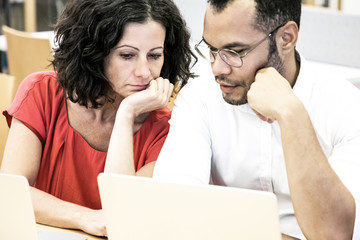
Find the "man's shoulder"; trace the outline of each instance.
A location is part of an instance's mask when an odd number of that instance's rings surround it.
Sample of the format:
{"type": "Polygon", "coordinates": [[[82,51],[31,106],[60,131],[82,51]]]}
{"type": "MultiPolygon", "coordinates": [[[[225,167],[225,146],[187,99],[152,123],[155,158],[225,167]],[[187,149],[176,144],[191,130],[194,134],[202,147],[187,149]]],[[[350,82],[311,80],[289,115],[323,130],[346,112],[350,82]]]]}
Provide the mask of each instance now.
{"type": "Polygon", "coordinates": [[[196,77],[189,79],[188,83],[181,89],[177,98],[182,98],[186,101],[189,101],[194,102],[192,101],[208,102],[213,100],[218,99],[218,96],[222,96],[221,93],[219,86],[217,84],[214,79],[214,77],[215,76],[204,73],[199,72],[201,73],[196,73],[198,77],[196,77]]]}

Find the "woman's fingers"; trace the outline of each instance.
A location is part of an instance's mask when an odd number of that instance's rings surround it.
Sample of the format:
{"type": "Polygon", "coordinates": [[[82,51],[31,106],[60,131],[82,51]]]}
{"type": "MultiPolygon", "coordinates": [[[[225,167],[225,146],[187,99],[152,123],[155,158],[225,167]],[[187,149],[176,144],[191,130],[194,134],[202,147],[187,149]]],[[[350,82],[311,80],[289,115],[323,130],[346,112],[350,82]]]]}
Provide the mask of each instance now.
{"type": "Polygon", "coordinates": [[[160,77],[155,80],[157,84],[157,93],[159,98],[163,101],[167,103],[171,95],[173,88],[173,84],[170,83],[168,79],[165,79],[161,77],[160,77]]]}

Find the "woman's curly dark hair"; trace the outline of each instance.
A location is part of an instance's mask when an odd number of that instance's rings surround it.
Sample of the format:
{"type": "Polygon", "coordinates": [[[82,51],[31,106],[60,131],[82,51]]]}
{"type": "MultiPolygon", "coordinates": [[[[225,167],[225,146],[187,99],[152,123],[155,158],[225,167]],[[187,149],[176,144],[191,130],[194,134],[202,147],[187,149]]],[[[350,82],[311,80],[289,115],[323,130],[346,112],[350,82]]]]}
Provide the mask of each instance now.
{"type": "Polygon", "coordinates": [[[69,0],[55,27],[57,47],[54,51],[54,58],[52,64],[57,74],[57,79],[65,94],[70,100],[83,106],[96,108],[101,107],[104,103],[113,101],[112,96],[113,90],[104,70],[104,60],[121,39],[125,28],[128,23],[144,23],[149,19],[161,23],[166,29],[166,34],[164,46],[164,64],[161,71],[160,76],[168,79],[173,84],[180,80],[186,83],[189,78],[195,76],[190,71],[190,65],[192,61],[192,57],[196,58],[189,45],[190,35],[185,22],[176,6],[172,0],[69,0]]]}

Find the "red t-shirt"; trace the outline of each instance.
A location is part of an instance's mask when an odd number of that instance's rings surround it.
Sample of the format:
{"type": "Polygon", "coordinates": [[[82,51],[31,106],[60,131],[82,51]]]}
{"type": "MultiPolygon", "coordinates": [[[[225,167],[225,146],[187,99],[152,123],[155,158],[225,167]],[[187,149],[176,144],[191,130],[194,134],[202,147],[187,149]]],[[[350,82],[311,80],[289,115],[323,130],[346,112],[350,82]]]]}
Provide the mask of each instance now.
{"type": "MultiPolygon", "coordinates": [[[[2,113],[6,116],[9,127],[13,116],[17,118],[36,134],[42,143],[43,150],[40,167],[35,184],[35,187],[51,194],[63,200],[71,202],[94,209],[100,209],[101,205],[97,182],[97,177],[99,173],[103,172],[107,153],[98,151],[94,149],[69,125],[66,102],[64,97],[63,90],[58,88],[55,72],[39,72],[28,76],[22,83],[12,104],[8,110],[2,113]]],[[[168,121],[172,112],[167,108],[162,109],[151,112],[142,126],[134,136],[134,160],[136,171],[148,163],[156,160],[168,133],[169,127],[168,121]]]]}

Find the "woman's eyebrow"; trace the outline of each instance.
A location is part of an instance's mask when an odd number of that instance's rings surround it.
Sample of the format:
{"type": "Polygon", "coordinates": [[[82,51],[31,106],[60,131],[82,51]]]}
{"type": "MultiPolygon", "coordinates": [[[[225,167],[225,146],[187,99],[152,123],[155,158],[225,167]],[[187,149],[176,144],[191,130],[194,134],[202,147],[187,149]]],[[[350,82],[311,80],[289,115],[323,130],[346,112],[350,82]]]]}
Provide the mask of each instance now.
{"type": "MultiPolygon", "coordinates": [[[[116,49],[126,47],[132,48],[138,51],[139,51],[141,50],[133,46],[129,45],[125,45],[127,44],[123,45],[122,45],[115,47],[116,49]]],[[[160,47],[156,47],[149,50],[152,51],[159,49],[163,49],[163,47],[162,46],[158,46],[160,47]]]]}
{"type": "Polygon", "coordinates": [[[139,51],[139,49],[130,45],[128,45],[124,44],[126,45],[122,45],[115,47],[116,49],[119,48],[127,47],[132,48],[138,51],[139,51]]]}
{"type": "Polygon", "coordinates": [[[163,50],[165,48],[161,46],[158,46],[160,47],[156,47],[149,50],[152,51],[159,49],[163,50]]]}

